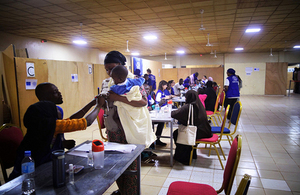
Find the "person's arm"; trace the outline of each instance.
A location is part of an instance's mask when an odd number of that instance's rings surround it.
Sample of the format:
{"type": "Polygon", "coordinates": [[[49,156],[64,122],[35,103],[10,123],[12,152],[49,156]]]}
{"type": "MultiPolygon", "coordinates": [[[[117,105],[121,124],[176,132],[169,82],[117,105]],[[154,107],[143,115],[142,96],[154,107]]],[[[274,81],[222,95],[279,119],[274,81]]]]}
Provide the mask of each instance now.
{"type": "Polygon", "coordinates": [[[180,123],[185,125],[187,124],[188,112],[189,104],[185,104],[185,105],[178,109],[171,112],[171,117],[178,120],[180,123]]]}
{"type": "Polygon", "coordinates": [[[90,108],[96,104],[96,98],[95,98],[86,105],[78,111],[72,115],[71,114],[70,119],[77,119],[81,118],[88,112],[90,108]]]}
{"type": "Polygon", "coordinates": [[[119,101],[125,103],[134,107],[142,107],[147,105],[147,99],[146,101],[143,97],[141,100],[137,101],[131,101],[129,102],[127,98],[123,96],[118,95],[112,92],[110,92],[108,98],[109,101],[119,101]]]}
{"type": "Polygon", "coordinates": [[[229,80],[227,79],[226,78],[224,85],[224,91],[226,92],[228,89],[229,84],[229,80]]]}
{"type": "Polygon", "coordinates": [[[70,119],[56,120],[56,123],[55,134],[62,133],[71,132],[80,130],[84,130],[88,127],[86,126],[90,126],[96,118],[99,112],[101,107],[104,103],[105,100],[104,99],[102,96],[98,95],[95,99],[96,103],[96,105],[94,109],[84,118],[74,119],[70,119]]]}

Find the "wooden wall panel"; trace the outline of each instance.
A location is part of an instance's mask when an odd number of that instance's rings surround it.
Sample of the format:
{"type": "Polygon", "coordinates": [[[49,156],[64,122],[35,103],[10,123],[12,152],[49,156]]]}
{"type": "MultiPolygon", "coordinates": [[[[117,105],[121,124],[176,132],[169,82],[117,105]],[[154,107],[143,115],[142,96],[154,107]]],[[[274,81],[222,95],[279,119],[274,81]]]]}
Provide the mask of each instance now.
{"type": "Polygon", "coordinates": [[[25,80],[28,79],[37,79],[37,83],[47,82],[48,78],[48,71],[47,64],[46,60],[33,59],[25,58],[20,58],[16,57],[15,59],[16,63],[17,76],[18,80],[17,87],[18,87],[19,97],[20,118],[21,122],[21,128],[24,134],[28,131],[27,130],[24,126],[23,121],[24,115],[28,107],[32,104],[38,101],[35,94],[35,90],[26,90],[25,85],[25,80]],[[35,71],[35,77],[27,77],[26,66],[26,62],[29,62],[34,63],[35,71]]]}
{"type": "Polygon", "coordinates": [[[63,104],[59,106],[63,107],[64,113],[64,118],[68,118],[72,114],[78,110],[83,106],[79,98],[79,84],[80,80],[77,81],[79,82],[72,82],[71,78],[71,74],[78,74],[78,67],[77,62],[69,61],[58,61],[50,60],[52,61],[48,63],[49,74],[48,75],[48,81],[56,85],[60,91],[63,97],[63,104]]]}
{"type": "Polygon", "coordinates": [[[187,77],[187,76],[191,75],[191,69],[189,68],[177,68],[177,73],[178,71],[177,76],[177,81],[174,83],[177,83],[181,77],[184,81],[187,77]]]}
{"type": "Polygon", "coordinates": [[[265,95],[286,95],[287,77],[287,69],[288,63],[286,62],[267,62],[266,65],[266,71],[265,90],[265,95]]]}
{"type": "Polygon", "coordinates": [[[4,69],[3,73],[4,79],[4,83],[5,89],[7,93],[7,98],[9,107],[10,107],[12,119],[12,123],[20,127],[19,106],[18,93],[17,89],[16,72],[14,59],[15,55],[14,47],[15,46],[11,45],[6,48],[6,50],[2,52],[2,54],[4,69]]]}
{"type": "Polygon", "coordinates": [[[79,80],[78,85],[79,83],[78,87],[79,95],[78,93],[79,102],[81,106],[77,109],[79,109],[85,105],[89,102],[95,97],[94,92],[94,75],[93,71],[92,74],[89,74],[89,70],[88,66],[93,64],[91,64],[83,62],[77,62],[78,70],[78,78],[79,80]]]}
{"type": "Polygon", "coordinates": [[[207,68],[192,68],[191,70],[191,74],[197,72],[199,73],[198,79],[202,79],[203,75],[206,75],[208,79],[208,77],[212,77],[215,82],[222,87],[224,86],[224,68],[222,67],[215,67],[209,68],[205,67],[207,68]]]}
{"type": "MultiPolygon", "coordinates": [[[[176,84],[178,81],[178,76],[177,74],[178,72],[176,68],[171,68],[173,69],[162,69],[162,79],[160,80],[164,80],[168,82],[170,80],[174,80],[176,84]]],[[[157,86],[159,84],[158,80],[157,82],[157,86]]]]}
{"type": "Polygon", "coordinates": [[[94,95],[97,95],[98,93],[98,86],[100,91],[101,91],[102,85],[102,81],[107,78],[109,78],[109,76],[108,76],[104,67],[104,65],[100,64],[95,64],[93,65],[94,69],[93,68],[94,72],[94,95]]]}
{"type": "MultiPolygon", "coordinates": [[[[149,68],[150,69],[152,74],[155,75],[156,79],[156,88],[158,88],[158,85],[159,83],[162,79],[162,63],[160,62],[144,59],[143,60],[143,74],[144,74],[148,73],[145,71],[149,68]]],[[[132,61],[133,63],[133,60],[132,61]]],[[[133,68],[133,65],[132,66],[133,68]]]]}

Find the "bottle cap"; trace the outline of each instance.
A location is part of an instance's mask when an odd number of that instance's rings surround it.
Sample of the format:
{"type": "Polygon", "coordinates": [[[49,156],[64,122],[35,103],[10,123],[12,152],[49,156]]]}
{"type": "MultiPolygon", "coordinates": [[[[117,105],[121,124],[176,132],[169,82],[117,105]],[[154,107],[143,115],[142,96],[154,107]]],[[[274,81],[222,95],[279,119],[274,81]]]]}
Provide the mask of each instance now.
{"type": "Polygon", "coordinates": [[[172,104],[172,100],[168,100],[168,104],[172,104]]]}
{"type": "Polygon", "coordinates": [[[92,143],[92,151],[95,152],[99,152],[104,151],[104,145],[102,141],[98,140],[93,140],[92,143]]]}
{"type": "Polygon", "coordinates": [[[26,156],[31,156],[31,151],[25,151],[24,154],[26,156]]]}

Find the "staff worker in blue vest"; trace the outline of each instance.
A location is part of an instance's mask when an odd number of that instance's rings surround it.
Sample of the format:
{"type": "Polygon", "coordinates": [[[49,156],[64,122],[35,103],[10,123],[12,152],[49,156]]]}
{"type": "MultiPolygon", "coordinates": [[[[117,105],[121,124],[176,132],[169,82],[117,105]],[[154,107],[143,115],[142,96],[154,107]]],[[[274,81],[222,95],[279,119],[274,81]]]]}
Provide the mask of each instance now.
{"type": "Polygon", "coordinates": [[[228,114],[227,119],[230,119],[233,107],[237,100],[240,96],[239,89],[239,80],[235,74],[235,70],[231,68],[230,67],[227,71],[227,76],[228,76],[225,81],[224,88],[224,90],[226,93],[224,105],[226,109],[227,105],[230,105],[230,108],[228,114]]]}
{"type": "Polygon", "coordinates": [[[151,73],[151,69],[148,68],[147,71],[147,73],[152,82],[152,87],[151,91],[155,91],[156,89],[156,79],[154,75],[152,74],[151,73]]]}

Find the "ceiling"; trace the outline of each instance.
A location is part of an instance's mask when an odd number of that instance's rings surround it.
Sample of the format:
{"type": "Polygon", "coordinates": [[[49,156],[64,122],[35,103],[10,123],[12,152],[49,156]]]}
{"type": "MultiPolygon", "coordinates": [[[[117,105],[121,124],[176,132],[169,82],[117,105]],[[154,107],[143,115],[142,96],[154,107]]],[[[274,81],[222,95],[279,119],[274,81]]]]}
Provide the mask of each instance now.
{"type": "Polygon", "coordinates": [[[273,52],[286,50],[291,51],[293,46],[300,43],[300,0],[295,0],[0,0],[0,31],[22,36],[43,39],[50,41],[68,44],[73,44],[72,40],[79,37],[81,32],[80,22],[82,22],[82,36],[88,43],[86,47],[97,48],[102,51],[118,50],[127,55],[126,39],[129,43],[129,50],[139,52],[141,56],[175,54],[176,50],[183,49],[188,54],[205,54],[215,50],[219,53],[233,53],[235,47],[243,47],[245,52],[269,52],[272,47],[273,52]],[[260,27],[261,31],[253,34],[245,33],[247,27],[260,27]],[[142,37],[149,34],[158,36],[158,40],[146,41],[142,37]],[[209,32],[209,41],[214,47],[206,47],[209,32]],[[200,9],[204,10],[202,23],[200,9]],[[201,23],[206,30],[199,30],[201,23]]]}

